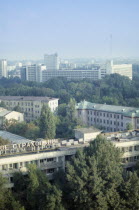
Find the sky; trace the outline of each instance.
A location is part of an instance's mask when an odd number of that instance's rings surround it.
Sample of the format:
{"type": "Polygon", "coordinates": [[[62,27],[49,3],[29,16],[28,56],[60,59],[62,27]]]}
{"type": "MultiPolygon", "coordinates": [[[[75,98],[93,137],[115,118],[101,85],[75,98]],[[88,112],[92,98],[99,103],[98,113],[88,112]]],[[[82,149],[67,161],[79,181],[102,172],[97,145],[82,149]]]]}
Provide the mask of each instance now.
{"type": "Polygon", "coordinates": [[[5,58],[9,60],[28,59],[43,59],[44,53],[51,54],[57,52],[61,58],[69,58],[107,57],[111,56],[116,57],[139,57],[139,0],[0,0],[0,58],[5,58]]]}

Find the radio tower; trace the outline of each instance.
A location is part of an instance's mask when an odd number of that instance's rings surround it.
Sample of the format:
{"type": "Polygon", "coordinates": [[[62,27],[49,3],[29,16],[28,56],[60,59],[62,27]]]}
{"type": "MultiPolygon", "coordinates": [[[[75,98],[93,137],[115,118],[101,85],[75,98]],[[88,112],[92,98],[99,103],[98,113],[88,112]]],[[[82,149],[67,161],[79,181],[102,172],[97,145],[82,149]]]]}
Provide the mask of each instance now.
{"type": "Polygon", "coordinates": [[[112,47],[113,49],[112,43],[113,45],[112,40],[112,34],[110,34],[110,56],[111,64],[113,64],[113,50],[112,47]]]}

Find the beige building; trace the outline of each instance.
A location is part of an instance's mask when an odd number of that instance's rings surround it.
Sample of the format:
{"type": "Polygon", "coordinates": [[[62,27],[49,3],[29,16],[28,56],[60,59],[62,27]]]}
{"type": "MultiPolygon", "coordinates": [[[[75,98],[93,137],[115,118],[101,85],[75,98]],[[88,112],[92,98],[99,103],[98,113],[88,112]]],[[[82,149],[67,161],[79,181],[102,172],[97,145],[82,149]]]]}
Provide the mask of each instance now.
{"type": "Polygon", "coordinates": [[[42,106],[48,104],[52,112],[55,112],[58,106],[58,100],[60,99],[47,97],[42,97],[24,96],[0,96],[0,102],[4,102],[7,108],[7,109],[12,110],[15,108],[13,107],[19,106],[21,110],[24,114],[24,117],[26,121],[32,121],[38,119],[40,117],[42,106]]]}
{"type": "Polygon", "coordinates": [[[84,142],[88,142],[95,139],[97,136],[98,135],[101,133],[101,130],[97,129],[93,127],[88,127],[90,128],[81,128],[75,129],[75,138],[78,139],[83,139],[84,142]]]}
{"type": "Polygon", "coordinates": [[[91,103],[86,101],[82,101],[76,105],[77,115],[82,121],[85,125],[90,126],[96,126],[102,129],[103,130],[112,132],[115,131],[122,131],[127,129],[128,124],[131,124],[133,129],[139,129],[139,109],[134,107],[128,107],[111,105],[101,104],[91,103]]]}
{"type": "Polygon", "coordinates": [[[19,112],[14,111],[10,111],[6,109],[2,108],[0,108],[0,126],[2,126],[6,120],[8,121],[15,120],[20,122],[24,121],[24,114],[19,112]]]}
{"type": "Polygon", "coordinates": [[[138,160],[139,162],[139,130],[134,130],[130,132],[116,133],[108,133],[104,134],[104,135],[108,141],[112,142],[115,146],[119,148],[122,154],[122,163],[125,168],[131,168],[135,165],[138,160]]]}

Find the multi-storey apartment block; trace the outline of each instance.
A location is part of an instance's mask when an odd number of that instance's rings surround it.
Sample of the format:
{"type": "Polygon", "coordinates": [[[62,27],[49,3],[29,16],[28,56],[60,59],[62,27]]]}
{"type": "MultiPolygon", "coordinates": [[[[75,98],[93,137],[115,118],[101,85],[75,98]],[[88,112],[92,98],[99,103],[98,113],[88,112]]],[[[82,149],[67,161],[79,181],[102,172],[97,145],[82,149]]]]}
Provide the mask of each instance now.
{"type": "Polygon", "coordinates": [[[9,179],[10,183],[7,187],[13,187],[12,178],[13,180],[13,174],[16,172],[22,172],[23,174],[27,174],[28,170],[27,168],[28,164],[34,164],[47,175],[48,179],[53,179],[53,174],[57,171],[62,170],[60,169],[65,170],[65,165],[66,161],[70,160],[70,158],[76,154],[77,148],[83,147],[89,145],[88,142],[84,143],[83,140],[76,140],[72,139],[68,140],[63,140],[63,141],[56,139],[45,140],[39,141],[30,141],[29,139],[27,143],[26,141],[28,140],[23,139],[23,140],[18,137],[18,141],[16,144],[16,138],[13,144],[6,145],[2,146],[0,146],[0,172],[1,174],[9,179]]]}
{"type": "Polygon", "coordinates": [[[52,112],[55,112],[58,106],[58,100],[60,99],[47,97],[42,97],[24,96],[0,96],[0,100],[1,102],[3,101],[8,109],[13,111],[14,107],[19,106],[21,110],[24,114],[24,117],[26,121],[30,121],[38,119],[40,117],[42,106],[48,104],[52,112]]]}
{"type": "Polygon", "coordinates": [[[91,126],[93,125],[101,128],[106,131],[122,131],[127,129],[127,125],[130,124],[132,125],[133,129],[139,129],[139,110],[138,108],[130,107],[116,106],[112,105],[100,104],[92,103],[85,101],[81,101],[83,102],[78,103],[76,107],[78,117],[80,118],[85,125],[91,126]]]}
{"type": "MultiPolygon", "coordinates": [[[[78,148],[81,148],[89,146],[89,142],[82,139],[78,139],[76,140],[72,139],[68,140],[52,139],[47,140],[35,141],[28,140],[16,135],[14,139],[13,133],[10,137],[9,133],[2,131],[2,135],[10,138],[11,144],[0,146],[0,173],[4,176],[8,178],[10,182],[6,187],[14,187],[12,182],[14,173],[21,171],[25,176],[28,172],[27,166],[30,164],[34,164],[47,175],[48,179],[53,179],[54,172],[61,170],[65,170],[66,161],[70,161],[71,157],[75,155],[78,148]]],[[[102,134],[106,139],[106,141],[110,141],[112,143],[121,150],[121,163],[125,169],[132,168],[136,163],[139,159],[139,130],[130,132],[122,132],[108,133],[102,134]]],[[[1,131],[0,134],[1,137],[1,131]]]]}

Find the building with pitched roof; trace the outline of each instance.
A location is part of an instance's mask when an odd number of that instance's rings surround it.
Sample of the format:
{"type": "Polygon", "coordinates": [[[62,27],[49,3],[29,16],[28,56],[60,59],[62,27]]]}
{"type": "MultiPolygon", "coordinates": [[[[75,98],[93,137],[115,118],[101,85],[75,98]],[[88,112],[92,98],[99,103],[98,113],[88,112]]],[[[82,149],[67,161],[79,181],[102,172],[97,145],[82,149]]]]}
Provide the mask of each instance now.
{"type": "Polygon", "coordinates": [[[82,121],[85,125],[90,126],[96,126],[106,131],[111,131],[109,132],[116,131],[122,131],[127,129],[127,125],[130,124],[131,124],[133,129],[139,129],[139,108],[131,107],[118,106],[112,105],[103,104],[91,103],[86,101],[82,101],[76,105],[77,115],[82,121]]]}

